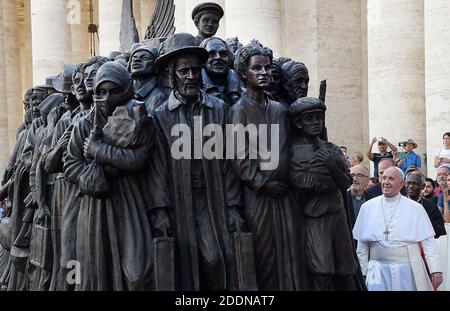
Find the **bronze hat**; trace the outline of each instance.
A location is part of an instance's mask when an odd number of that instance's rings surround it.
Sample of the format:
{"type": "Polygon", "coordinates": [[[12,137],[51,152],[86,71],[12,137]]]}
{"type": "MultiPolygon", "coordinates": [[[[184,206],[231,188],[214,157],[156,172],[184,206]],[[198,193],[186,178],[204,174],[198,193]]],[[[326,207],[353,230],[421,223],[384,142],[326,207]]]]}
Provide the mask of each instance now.
{"type": "Polygon", "coordinates": [[[65,64],[63,68],[63,71],[58,75],[54,81],[54,88],[59,92],[66,94],[68,94],[72,93],[71,86],[72,88],[73,82],[72,77],[76,67],[76,65],[72,64],[65,64]]]}
{"type": "Polygon", "coordinates": [[[55,81],[57,77],[56,75],[51,75],[53,76],[46,77],[45,83],[46,84],[37,86],[37,87],[48,90],[49,89],[55,89],[54,84],[55,86],[55,81]]]}
{"type": "Polygon", "coordinates": [[[219,18],[220,19],[222,18],[224,14],[224,10],[223,9],[219,4],[212,2],[203,2],[205,3],[201,3],[194,7],[193,11],[192,12],[192,20],[194,20],[196,15],[202,12],[210,12],[216,14],[219,18]]]}
{"type": "Polygon", "coordinates": [[[198,46],[196,38],[192,35],[187,33],[178,33],[169,37],[161,46],[159,52],[159,57],[155,60],[155,65],[159,70],[164,69],[171,60],[178,57],[183,55],[194,54],[198,56],[202,65],[208,60],[208,53],[205,49],[198,46]]]}
{"type": "Polygon", "coordinates": [[[131,48],[130,61],[134,54],[138,52],[139,51],[147,51],[153,55],[156,59],[158,57],[159,53],[158,49],[154,46],[150,44],[144,44],[138,43],[140,44],[134,43],[131,48]]]}
{"type": "Polygon", "coordinates": [[[60,105],[64,102],[64,95],[60,93],[54,93],[45,98],[37,107],[37,108],[41,113],[45,114],[49,114],[52,109],[60,105]]]}
{"type": "Polygon", "coordinates": [[[324,112],[326,111],[326,107],[324,103],[320,99],[311,97],[304,97],[298,99],[291,104],[289,108],[289,114],[290,116],[294,116],[305,112],[318,111],[324,112]]]}

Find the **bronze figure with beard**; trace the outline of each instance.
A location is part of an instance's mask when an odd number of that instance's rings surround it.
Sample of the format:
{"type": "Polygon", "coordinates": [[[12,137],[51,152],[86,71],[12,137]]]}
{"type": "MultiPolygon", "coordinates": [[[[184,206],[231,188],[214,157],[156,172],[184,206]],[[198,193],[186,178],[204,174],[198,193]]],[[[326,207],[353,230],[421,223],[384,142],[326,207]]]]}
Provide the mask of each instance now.
{"type": "MultiPolygon", "coordinates": [[[[180,137],[172,135],[173,128],[181,126],[189,129],[190,133],[194,133],[194,126],[200,126],[201,132],[208,125],[217,125],[225,128],[226,107],[220,99],[207,94],[201,90],[201,67],[209,57],[206,50],[197,46],[195,37],[186,33],[178,33],[168,38],[163,44],[156,65],[161,70],[167,67],[172,90],[169,98],[154,114],[156,129],[156,141],[154,161],[150,176],[153,180],[152,189],[152,216],[155,220],[155,235],[163,236],[173,231],[177,253],[175,265],[177,290],[222,290],[235,288],[234,269],[229,232],[242,226],[242,219],[238,212],[238,207],[241,203],[236,186],[223,158],[214,157],[208,160],[203,154],[192,155],[192,148],[188,157],[176,157],[172,152],[173,146],[180,137]]],[[[193,143],[203,147],[201,137],[193,137],[193,143]]]]}
{"type": "Polygon", "coordinates": [[[282,65],[282,76],[281,89],[280,94],[283,101],[287,108],[297,99],[308,96],[309,75],[308,70],[304,63],[295,61],[289,59],[279,60],[282,65]]]}

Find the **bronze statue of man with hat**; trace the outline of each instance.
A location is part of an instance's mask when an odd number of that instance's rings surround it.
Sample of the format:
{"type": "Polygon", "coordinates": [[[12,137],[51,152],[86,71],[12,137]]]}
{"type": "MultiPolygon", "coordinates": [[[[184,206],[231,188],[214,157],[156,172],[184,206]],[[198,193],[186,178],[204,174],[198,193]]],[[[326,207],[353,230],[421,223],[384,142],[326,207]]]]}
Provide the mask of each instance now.
{"type": "Polygon", "coordinates": [[[192,11],[192,18],[199,32],[196,38],[197,44],[198,46],[204,39],[215,36],[219,27],[220,20],[224,15],[224,11],[222,7],[218,4],[213,2],[206,2],[198,4],[192,11]]]}
{"type": "Polygon", "coordinates": [[[299,211],[302,211],[304,219],[305,250],[308,285],[311,290],[360,290],[365,288],[355,251],[349,223],[344,202],[344,194],[353,181],[349,172],[346,161],[339,147],[320,138],[324,130],[325,104],[319,99],[307,97],[302,97],[289,106],[289,114],[293,127],[290,137],[290,163],[289,176],[291,184],[295,189],[296,201],[299,211]]]}
{"type": "Polygon", "coordinates": [[[226,108],[223,101],[205,93],[202,89],[201,68],[208,58],[208,52],[203,48],[198,47],[195,36],[185,33],[178,33],[170,37],[163,43],[156,65],[159,70],[167,69],[172,90],[168,100],[154,112],[155,128],[155,153],[153,166],[150,175],[154,182],[151,186],[153,198],[152,215],[156,236],[163,236],[172,230],[177,250],[176,264],[176,290],[222,290],[235,288],[233,259],[231,255],[230,231],[239,230],[243,224],[237,208],[240,204],[239,190],[233,182],[231,171],[227,170],[223,158],[223,146],[216,146],[220,155],[209,157],[203,151],[204,142],[203,131],[208,125],[217,128],[224,132],[226,120],[226,108]]]}

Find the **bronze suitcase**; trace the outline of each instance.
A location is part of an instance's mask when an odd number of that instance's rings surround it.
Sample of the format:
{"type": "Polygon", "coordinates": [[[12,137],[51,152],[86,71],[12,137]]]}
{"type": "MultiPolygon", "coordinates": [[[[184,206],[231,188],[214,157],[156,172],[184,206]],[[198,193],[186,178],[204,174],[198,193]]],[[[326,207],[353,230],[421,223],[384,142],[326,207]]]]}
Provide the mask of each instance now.
{"type": "Polygon", "coordinates": [[[154,248],[154,257],[155,291],[175,291],[175,269],[174,246],[174,238],[170,237],[163,237],[159,238],[153,238],[154,248]]]}
{"type": "Polygon", "coordinates": [[[30,244],[30,262],[31,264],[40,268],[50,270],[52,267],[52,260],[51,237],[50,228],[42,226],[37,224],[32,224],[32,232],[30,244]]]}
{"type": "Polygon", "coordinates": [[[253,238],[251,233],[245,233],[240,232],[232,234],[232,244],[236,267],[236,274],[237,290],[244,291],[256,291],[257,289],[256,275],[254,255],[253,242],[253,238]]]}

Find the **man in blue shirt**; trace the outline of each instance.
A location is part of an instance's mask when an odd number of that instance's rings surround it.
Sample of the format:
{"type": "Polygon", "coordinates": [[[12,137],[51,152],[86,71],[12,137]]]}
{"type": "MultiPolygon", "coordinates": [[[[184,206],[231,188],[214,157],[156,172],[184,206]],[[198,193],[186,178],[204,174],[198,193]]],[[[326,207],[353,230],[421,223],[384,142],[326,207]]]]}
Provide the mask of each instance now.
{"type": "Polygon", "coordinates": [[[406,152],[406,154],[401,157],[398,163],[398,165],[402,170],[405,175],[406,175],[408,168],[413,167],[419,171],[420,171],[421,165],[421,161],[420,156],[413,151],[413,149],[417,148],[417,144],[415,143],[413,139],[407,139],[406,143],[404,148],[406,152]]]}

